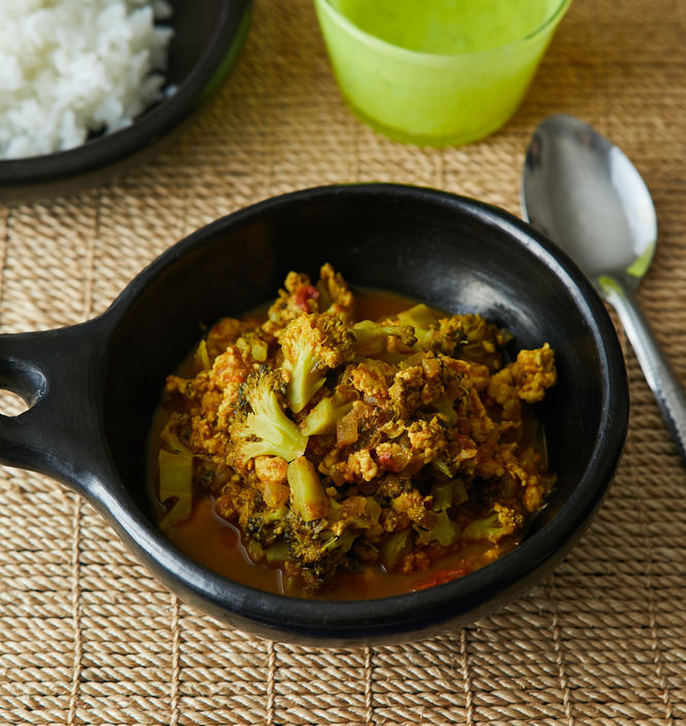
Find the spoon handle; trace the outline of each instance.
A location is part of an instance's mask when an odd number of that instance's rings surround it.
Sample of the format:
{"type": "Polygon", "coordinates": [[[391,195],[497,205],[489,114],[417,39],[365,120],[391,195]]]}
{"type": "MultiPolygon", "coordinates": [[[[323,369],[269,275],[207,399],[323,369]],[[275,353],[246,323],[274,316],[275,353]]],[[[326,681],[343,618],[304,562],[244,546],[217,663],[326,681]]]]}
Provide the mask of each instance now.
{"type": "Polygon", "coordinates": [[[601,278],[600,283],[605,298],[616,310],[636,355],[645,377],[655,396],[665,422],[677,446],[682,459],[686,464],[686,396],[673,370],[653,334],[632,292],[616,278],[601,278]]]}

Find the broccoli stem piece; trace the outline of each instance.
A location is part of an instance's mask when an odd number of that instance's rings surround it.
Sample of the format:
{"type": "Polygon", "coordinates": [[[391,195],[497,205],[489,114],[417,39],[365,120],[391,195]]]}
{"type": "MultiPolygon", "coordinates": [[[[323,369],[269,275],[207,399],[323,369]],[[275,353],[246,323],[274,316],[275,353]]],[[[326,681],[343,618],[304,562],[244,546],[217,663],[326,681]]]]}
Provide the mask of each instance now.
{"type": "Polygon", "coordinates": [[[435,483],[432,488],[433,504],[433,511],[439,511],[447,509],[451,507],[453,503],[453,491],[452,482],[450,481],[443,483],[435,483]]]}
{"type": "Polygon", "coordinates": [[[442,545],[447,547],[455,541],[459,535],[459,526],[449,518],[446,511],[442,510],[437,515],[436,522],[431,528],[429,537],[429,541],[435,541],[442,545]]]}
{"type": "Polygon", "coordinates": [[[279,539],[279,541],[267,548],[264,552],[266,560],[269,565],[281,565],[290,558],[290,552],[287,543],[279,539]]]}
{"type": "Polygon", "coordinates": [[[387,571],[391,571],[396,568],[403,556],[408,552],[411,545],[411,529],[406,529],[394,533],[388,541],[381,547],[381,560],[387,571]]]}
{"type": "Polygon", "coordinates": [[[454,505],[459,505],[468,500],[468,496],[462,479],[455,479],[445,482],[437,482],[432,485],[433,507],[434,512],[448,509],[454,505]]]}
{"type": "Polygon", "coordinates": [[[311,462],[305,456],[300,456],[290,463],[287,470],[287,477],[290,489],[290,509],[296,513],[306,522],[325,517],[330,507],[330,501],[321,484],[318,476],[311,462]]]}
{"type": "Polygon", "coordinates": [[[346,529],[341,535],[331,537],[322,547],[322,551],[328,552],[335,550],[340,554],[346,554],[352,547],[359,534],[346,529]]]}
{"type": "Polygon", "coordinates": [[[341,403],[334,397],[326,397],[321,400],[307,415],[301,424],[301,430],[304,435],[309,436],[331,433],[335,431],[337,422],[351,410],[352,406],[352,402],[341,403]]]}
{"type": "Polygon", "coordinates": [[[159,472],[159,498],[163,503],[172,498],[176,499],[171,509],[165,514],[160,522],[160,526],[164,529],[185,519],[192,513],[192,494],[193,458],[188,450],[173,452],[161,449],[158,456],[159,472]]]}

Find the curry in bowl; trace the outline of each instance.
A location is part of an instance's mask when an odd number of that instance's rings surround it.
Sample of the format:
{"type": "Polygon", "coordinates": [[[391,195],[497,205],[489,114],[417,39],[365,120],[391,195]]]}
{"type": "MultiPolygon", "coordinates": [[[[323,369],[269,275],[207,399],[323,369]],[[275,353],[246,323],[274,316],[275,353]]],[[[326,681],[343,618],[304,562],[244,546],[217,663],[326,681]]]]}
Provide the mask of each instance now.
{"type": "Polygon", "coordinates": [[[533,516],[542,509],[555,480],[547,465],[543,428],[532,407],[557,380],[553,351],[544,341],[539,349],[521,350],[508,362],[507,347],[513,336],[477,314],[450,315],[393,295],[365,290],[353,291],[331,265],[325,264],[315,285],[307,275],[290,272],[271,307],[240,319],[224,318],[211,327],[187,361],[168,379],[150,440],[149,467],[161,528],[178,548],[214,570],[246,584],[289,595],[335,599],[375,598],[422,589],[464,576],[507,553],[521,541],[533,516]]]}
{"type": "Polygon", "coordinates": [[[301,190],[242,209],[200,229],[172,247],[137,276],[103,315],[67,329],[0,335],[0,371],[4,386],[22,396],[32,406],[15,419],[0,417],[0,460],[7,465],[28,468],[56,478],[86,497],[102,512],[134,555],[180,598],[234,627],[266,638],[336,647],[407,641],[466,625],[521,594],[556,566],[579,538],[605,496],[625,440],[630,405],[622,351],[607,310],[586,278],[564,254],[522,221],[484,203],[434,190],[384,184],[359,184],[301,190]],[[223,315],[239,316],[272,297],[290,270],[304,270],[318,281],[322,246],[335,269],[361,288],[390,289],[412,298],[408,303],[376,296],[373,311],[358,293],[355,318],[342,318],[348,341],[303,380],[316,389],[299,412],[288,387],[297,370],[308,372],[307,357],[288,361],[286,328],[307,312],[311,330],[324,334],[316,316],[335,313],[333,284],[346,288],[331,270],[320,285],[292,275],[274,310],[281,322],[264,342],[266,317],[227,335],[224,349],[208,345],[227,323],[208,333],[223,315]],[[304,455],[315,471],[290,479],[314,485],[291,498],[288,466],[268,458],[280,475],[263,477],[264,457],[283,456],[259,449],[279,427],[264,421],[255,395],[260,374],[268,375],[267,398],[286,430],[307,438],[304,455]],[[165,415],[181,415],[164,448],[173,463],[164,476],[164,530],[159,528],[146,483],[146,446],[162,389],[171,371],[191,385],[170,383],[165,415]],[[537,377],[554,376],[546,343],[554,350],[558,381],[533,408],[545,425],[545,449],[526,399],[537,377]],[[212,511],[231,492],[254,503],[235,510],[230,524],[212,511]],[[378,395],[351,375],[361,364],[380,373],[378,395]],[[288,502],[273,508],[276,523],[263,528],[267,491],[283,496],[288,488],[288,502]],[[219,379],[220,363],[232,358],[243,361],[233,388],[219,379]],[[442,311],[480,313],[492,326],[476,317],[456,318],[423,308],[399,316],[421,300],[442,311]],[[455,455],[457,433],[473,441],[476,454],[461,461],[455,455]],[[384,547],[405,525],[398,558],[384,563],[384,547]],[[528,511],[524,492],[540,490],[545,506],[536,515],[528,511]],[[232,415],[222,433],[218,423],[225,392],[232,415]],[[378,473],[367,481],[372,466],[351,467],[366,449],[378,473]],[[472,522],[488,522],[487,537],[467,537],[472,522]],[[308,534],[315,547],[297,548],[291,532],[308,534]],[[208,412],[206,437],[193,433],[204,408],[208,412]],[[314,410],[333,429],[316,434],[314,410]],[[426,431],[436,438],[416,447],[411,438],[426,431]],[[337,448],[339,423],[344,444],[357,424],[357,440],[337,448]],[[178,371],[179,362],[193,350],[191,369],[178,371]],[[221,535],[206,547],[210,522],[221,535]],[[238,542],[241,512],[247,515],[246,533],[238,542]],[[547,447],[555,480],[552,487],[544,453],[547,447]],[[240,559],[247,546],[259,564],[240,559]],[[188,516],[174,521],[185,498],[188,516]],[[439,333],[453,331],[445,349],[439,333]],[[495,352],[503,355],[501,370],[495,370],[495,352]],[[280,588],[312,596],[283,596],[280,588]],[[319,565],[316,553],[334,551],[319,565]],[[397,489],[378,490],[396,478],[397,489]],[[498,400],[498,390],[518,393],[498,400]],[[478,560],[480,549],[497,555],[478,560]],[[420,507],[402,506],[415,496],[420,507]]]}

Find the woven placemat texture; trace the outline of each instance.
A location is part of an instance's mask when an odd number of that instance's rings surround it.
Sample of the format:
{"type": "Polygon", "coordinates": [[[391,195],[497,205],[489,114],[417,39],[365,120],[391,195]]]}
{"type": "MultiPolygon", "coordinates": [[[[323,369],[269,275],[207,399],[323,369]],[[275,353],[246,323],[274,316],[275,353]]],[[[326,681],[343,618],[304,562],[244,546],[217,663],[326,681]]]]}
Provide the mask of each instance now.
{"type": "MultiPolygon", "coordinates": [[[[147,573],[90,505],[46,477],[11,469],[0,470],[0,724],[169,724],[173,726],[240,724],[665,724],[686,723],[686,475],[631,351],[626,346],[632,403],[629,441],[609,497],[585,537],[549,579],[504,610],[469,627],[421,643],[345,651],[299,647],[252,639],[183,604],[147,573]]],[[[390,142],[358,123],[342,104],[323,48],[310,0],[256,0],[252,34],[231,80],[178,141],[164,153],[109,185],[41,203],[0,205],[0,331],[17,332],[73,324],[100,313],[143,266],[184,234],[223,214],[279,192],[326,183],[361,180],[385,180],[423,184],[472,195],[519,213],[519,176],[525,145],[535,125],[549,113],[566,112],[582,117],[619,143],[638,166],[654,195],[660,222],[660,249],[639,294],[646,313],[682,380],[686,381],[686,4],[681,0],[575,0],[552,43],[524,105],[505,129],[481,143],[438,151],[390,142]]]]}

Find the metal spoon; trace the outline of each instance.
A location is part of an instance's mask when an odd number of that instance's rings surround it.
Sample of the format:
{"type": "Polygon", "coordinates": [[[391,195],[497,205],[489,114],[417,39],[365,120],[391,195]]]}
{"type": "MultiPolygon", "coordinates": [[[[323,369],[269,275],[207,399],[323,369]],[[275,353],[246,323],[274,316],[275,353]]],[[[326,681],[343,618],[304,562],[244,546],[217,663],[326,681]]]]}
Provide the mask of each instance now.
{"type": "Polygon", "coordinates": [[[568,115],[555,115],[544,120],[535,131],[527,151],[522,183],[522,208],[525,219],[559,245],[581,267],[600,293],[616,310],[649,385],[655,395],[665,421],[677,445],[682,458],[686,463],[686,397],[638,305],[635,295],[640,280],[649,268],[657,241],[656,213],[648,189],[636,169],[622,151],[584,122],[568,115]]]}

